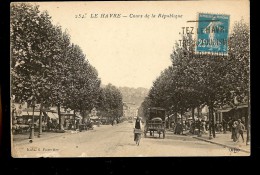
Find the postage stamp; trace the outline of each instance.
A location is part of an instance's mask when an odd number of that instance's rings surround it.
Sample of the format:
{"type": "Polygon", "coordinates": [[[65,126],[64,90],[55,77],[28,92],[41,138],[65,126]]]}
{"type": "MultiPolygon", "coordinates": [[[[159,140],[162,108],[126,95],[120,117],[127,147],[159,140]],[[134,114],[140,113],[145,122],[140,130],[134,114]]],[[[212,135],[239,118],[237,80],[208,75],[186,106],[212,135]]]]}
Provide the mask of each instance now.
{"type": "Polygon", "coordinates": [[[230,16],[228,15],[217,14],[199,13],[198,16],[198,26],[197,37],[196,52],[209,52],[227,54],[228,52],[228,40],[229,26],[230,16]]]}

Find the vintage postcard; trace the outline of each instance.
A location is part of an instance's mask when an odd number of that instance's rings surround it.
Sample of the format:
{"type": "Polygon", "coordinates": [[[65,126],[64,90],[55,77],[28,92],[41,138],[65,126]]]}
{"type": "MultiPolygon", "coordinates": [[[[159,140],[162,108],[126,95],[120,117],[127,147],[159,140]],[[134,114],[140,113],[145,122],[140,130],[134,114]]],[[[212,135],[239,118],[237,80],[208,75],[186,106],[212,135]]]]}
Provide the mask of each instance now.
{"type": "Polygon", "coordinates": [[[17,158],[44,157],[125,157],[236,156],[250,156],[251,151],[250,140],[250,61],[250,4],[248,0],[238,0],[210,1],[129,1],[91,2],[14,2],[10,4],[11,102],[11,133],[12,157],[17,158]]]}

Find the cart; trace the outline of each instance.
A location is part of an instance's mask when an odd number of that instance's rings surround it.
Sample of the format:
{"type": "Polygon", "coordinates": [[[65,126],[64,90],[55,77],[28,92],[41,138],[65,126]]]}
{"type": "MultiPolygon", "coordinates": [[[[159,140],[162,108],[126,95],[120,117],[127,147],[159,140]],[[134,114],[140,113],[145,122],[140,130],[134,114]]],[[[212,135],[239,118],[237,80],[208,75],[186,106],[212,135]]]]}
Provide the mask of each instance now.
{"type": "Polygon", "coordinates": [[[144,137],[147,137],[147,133],[149,132],[151,134],[149,135],[154,137],[154,133],[156,132],[159,136],[159,139],[162,133],[163,139],[165,138],[165,127],[166,129],[165,122],[165,116],[166,110],[162,108],[156,107],[152,107],[154,108],[149,108],[149,116],[146,122],[144,129],[144,137]]]}

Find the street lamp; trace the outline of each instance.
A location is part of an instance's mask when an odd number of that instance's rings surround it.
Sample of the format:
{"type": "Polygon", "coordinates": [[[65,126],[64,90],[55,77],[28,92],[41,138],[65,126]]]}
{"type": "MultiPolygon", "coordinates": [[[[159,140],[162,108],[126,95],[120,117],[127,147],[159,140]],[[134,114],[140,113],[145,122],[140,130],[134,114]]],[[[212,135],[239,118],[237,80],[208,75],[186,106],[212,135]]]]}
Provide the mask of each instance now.
{"type": "Polygon", "coordinates": [[[35,101],[33,101],[32,104],[33,111],[31,125],[30,134],[29,139],[34,139],[34,112],[36,105],[35,106],[35,101]]]}

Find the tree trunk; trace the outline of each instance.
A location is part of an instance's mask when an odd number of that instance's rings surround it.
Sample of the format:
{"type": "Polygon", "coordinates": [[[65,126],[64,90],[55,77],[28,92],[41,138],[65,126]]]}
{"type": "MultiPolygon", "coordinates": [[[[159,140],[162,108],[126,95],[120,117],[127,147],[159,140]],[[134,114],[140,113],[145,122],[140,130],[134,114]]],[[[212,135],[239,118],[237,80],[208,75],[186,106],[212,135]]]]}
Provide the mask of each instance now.
{"type": "Polygon", "coordinates": [[[74,116],[73,127],[74,125],[74,130],[76,130],[76,120],[75,109],[74,111],[73,114],[74,112],[73,118],[74,116]]]}
{"type": "Polygon", "coordinates": [[[200,107],[197,107],[197,113],[199,119],[200,117],[200,107]]]}
{"type": "MultiPolygon", "coordinates": [[[[248,117],[247,122],[247,132],[246,145],[249,145],[250,143],[251,138],[250,140],[251,132],[251,115],[250,111],[248,110],[248,114],[247,119],[248,117]]],[[[250,98],[249,99],[250,95],[251,94],[246,95],[248,96],[247,100],[248,108],[249,110],[250,109],[250,100],[249,102],[250,98]]]]}
{"type": "Polygon", "coordinates": [[[82,113],[82,125],[84,123],[85,119],[85,110],[83,110],[82,113]]]}
{"type": "Polygon", "coordinates": [[[216,136],[215,129],[215,121],[213,111],[213,107],[212,110],[212,122],[213,120],[212,125],[213,125],[212,128],[213,126],[212,130],[213,138],[217,137],[216,136]]]}
{"type": "Polygon", "coordinates": [[[35,102],[33,102],[33,107],[32,105],[33,111],[31,125],[31,127],[29,139],[34,139],[34,114],[35,106],[35,102]]]}
{"type": "Polygon", "coordinates": [[[39,130],[38,137],[40,138],[42,134],[42,121],[43,107],[42,101],[41,99],[40,110],[39,123],[39,130]]]}
{"type": "Polygon", "coordinates": [[[182,111],[181,114],[181,123],[182,133],[183,135],[183,125],[184,127],[183,123],[183,120],[182,111]]]}
{"type": "Polygon", "coordinates": [[[59,103],[57,106],[58,110],[58,114],[59,124],[59,130],[63,130],[63,127],[61,119],[60,105],[59,103]]]}
{"type": "Polygon", "coordinates": [[[208,113],[209,117],[209,139],[212,139],[212,121],[211,110],[212,110],[210,106],[209,109],[208,113]]]}
{"type": "Polygon", "coordinates": [[[210,123],[211,127],[209,128],[211,128],[211,132],[214,139],[216,137],[215,132],[215,125],[213,111],[213,105],[211,102],[209,105],[209,111],[210,123]]]}
{"type": "Polygon", "coordinates": [[[193,122],[195,122],[194,113],[194,108],[193,106],[191,110],[192,114],[192,118],[193,122]]]}
{"type": "Polygon", "coordinates": [[[175,125],[177,122],[177,113],[176,111],[174,115],[175,119],[175,125]]]}
{"type": "Polygon", "coordinates": [[[168,119],[168,129],[172,128],[171,127],[171,118],[169,114],[168,119]]]}
{"type": "Polygon", "coordinates": [[[247,134],[246,145],[249,145],[250,143],[250,134],[251,124],[250,115],[248,115],[247,129],[247,134]]]}

